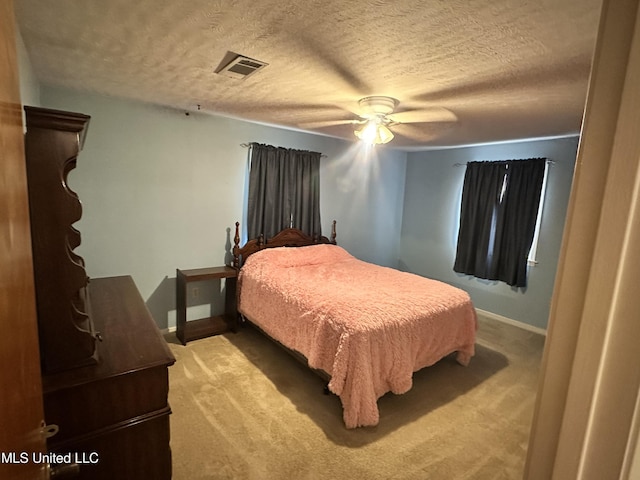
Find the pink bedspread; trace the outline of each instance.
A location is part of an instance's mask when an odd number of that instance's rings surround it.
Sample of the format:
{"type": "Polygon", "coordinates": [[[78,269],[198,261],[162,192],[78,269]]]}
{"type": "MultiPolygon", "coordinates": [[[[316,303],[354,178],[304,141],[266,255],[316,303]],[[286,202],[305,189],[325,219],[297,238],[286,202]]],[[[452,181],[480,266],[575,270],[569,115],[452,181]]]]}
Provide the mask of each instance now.
{"type": "Polygon", "coordinates": [[[458,352],[457,361],[466,366],[474,353],[475,337],[477,326],[475,310],[467,293],[448,284],[358,260],[340,247],[332,245],[315,245],[309,247],[265,249],[250,256],[240,272],[240,288],[239,311],[271,336],[290,348],[303,354],[311,367],[324,370],[332,376],[328,388],[340,397],[343,407],[343,418],[347,428],[377,425],[379,420],[377,399],[389,391],[400,395],[411,388],[413,372],[435,363],[452,352],[458,352]]]}

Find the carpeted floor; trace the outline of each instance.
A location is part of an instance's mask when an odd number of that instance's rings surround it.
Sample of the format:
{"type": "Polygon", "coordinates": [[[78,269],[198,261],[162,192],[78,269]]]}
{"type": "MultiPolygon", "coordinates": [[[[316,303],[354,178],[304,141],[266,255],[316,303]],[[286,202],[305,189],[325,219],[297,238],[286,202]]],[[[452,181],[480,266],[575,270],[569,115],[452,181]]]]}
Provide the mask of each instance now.
{"type": "Polygon", "coordinates": [[[379,400],[380,420],[379,426],[352,430],[344,429],[339,398],[333,395],[323,395],[323,381],[254,330],[246,328],[235,334],[229,333],[180,345],[173,336],[166,336],[177,361],[170,369],[171,445],[173,456],[173,479],[178,480],[219,479],[265,480],[276,479],[422,480],[489,479],[516,480],[522,476],[544,337],[492,320],[480,318],[476,355],[465,369],[450,357],[415,374],[413,388],[404,395],[387,394],[379,400]]]}

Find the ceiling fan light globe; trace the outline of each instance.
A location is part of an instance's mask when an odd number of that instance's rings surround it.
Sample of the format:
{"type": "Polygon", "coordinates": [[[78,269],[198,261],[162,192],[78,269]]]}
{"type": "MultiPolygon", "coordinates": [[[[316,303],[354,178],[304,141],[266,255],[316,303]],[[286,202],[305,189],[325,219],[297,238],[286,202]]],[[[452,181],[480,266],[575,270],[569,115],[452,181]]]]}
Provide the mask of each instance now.
{"type": "Polygon", "coordinates": [[[372,121],[368,121],[363,128],[354,132],[356,136],[363,141],[370,144],[374,144],[377,136],[377,124],[372,121]]]}
{"type": "Polygon", "coordinates": [[[362,129],[358,129],[354,130],[354,133],[357,138],[361,140],[364,140],[364,126],[362,129]]]}
{"type": "Polygon", "coordinates": [[[369,121],[363,128],[353,131],[356,137],[367,143],[372,145],[379,144],[385,144],[391,141],[394,137],[393,133],[384,125],[374,121],[369,121]]]}
{"type": "Polygon", "coordinates": [[[385,144],[391,141],[394,137],[393,133],[384,125],[379,125],[377,129],[376,143],[379,144],[385,144]]]}

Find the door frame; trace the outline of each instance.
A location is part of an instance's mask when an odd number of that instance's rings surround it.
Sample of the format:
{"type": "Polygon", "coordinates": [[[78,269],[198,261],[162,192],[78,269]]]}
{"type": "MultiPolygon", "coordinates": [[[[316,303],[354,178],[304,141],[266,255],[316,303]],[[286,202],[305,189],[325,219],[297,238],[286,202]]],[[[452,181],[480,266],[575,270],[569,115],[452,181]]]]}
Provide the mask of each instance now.
{"type": "Polygon", "coordinates": [[[46,453],[46,442],[42,432],[43,414],[42,388],[31,245],[31,238],[28,206],[22,113],[19,88],[15,19],[12,0],[0,0],[0,222],[3,226],[0,238],[0,360],[0,386],[2,392],[0,396],[0,478],[11,478],[17,480],[41,480],[47,478],[47,465],[33,462],[32,453],[46,453]]]}
{"type": "Polygon", "coordinates": [[[636,288],[640,283],[640,181],[640,90],[640,31],[639,0],[604,0],[594,57],[567,219],[551,308],[547,340],[541,370],[541,376],[534,414],[524,478],[532,480],[567,479],[629,479],[637,445],[638,431],[637,411],[640,382],[640,350],[636,345],[640,335],[640,296],[636,288]]]}

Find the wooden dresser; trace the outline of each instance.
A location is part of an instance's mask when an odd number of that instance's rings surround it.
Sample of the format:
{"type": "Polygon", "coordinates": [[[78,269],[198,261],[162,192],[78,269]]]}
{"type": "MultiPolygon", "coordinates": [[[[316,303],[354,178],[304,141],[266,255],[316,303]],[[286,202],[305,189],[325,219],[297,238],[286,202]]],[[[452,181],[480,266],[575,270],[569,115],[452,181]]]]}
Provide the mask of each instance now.
{"type": "Polygon", "coordinates": [[[42,377],[46,423],[59,425],[59,432],[48,441],[50,451],[58,453],[78,452],[90,461],[92,452],[98,463],[81,463],[79,479],[160,480],[171,478],[171,454],[169,444],[168,368],[175,360],[148,311],[131,277],[92,278],[90,284],[91,312],[97,330],[101,332],[103,341],[98,343],[99,363],[42,377]]]}
{"type": "Polygon", "coordinates": [[[67,183],[67,175],[75,167],[86,134],[89,117],[81,114],[25,106],[27,124],[25,141],[33,258],[43,389],[45,420],[51,431],[59,430],[46,441],[49,452],[60,455],[51,465],[57,478],[71,478],[93,480],[169,480],[172,475],[168,395],[168,368],[175,360],[130,276],[89,279],[85,272],[85,261],[74,251],[81,243],[80,233],[73,226],[82,216],[81,201],[67,183]]]}

